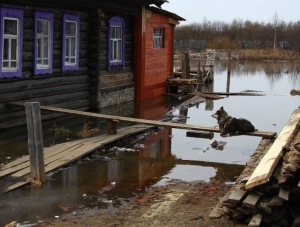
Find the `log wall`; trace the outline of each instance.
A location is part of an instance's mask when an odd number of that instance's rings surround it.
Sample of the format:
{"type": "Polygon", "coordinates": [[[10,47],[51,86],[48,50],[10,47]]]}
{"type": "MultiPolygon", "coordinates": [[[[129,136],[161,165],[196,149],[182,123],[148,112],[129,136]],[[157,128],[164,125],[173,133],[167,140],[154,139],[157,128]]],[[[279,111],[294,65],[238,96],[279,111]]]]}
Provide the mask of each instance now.
{"type": "Polygon", "coordinates": [[[134,29],[134,16],[130,15],[119,14],[125,23],[125,52],[124,56],[125,60],[125,69],[121,66],[111,66],[111,68],[108,72],[108,45],[109,45],[107,36],[108,20],[117,14],[107,12],[100,20],[100,39],[98,39],[98,48],[99,52],[98,56],[100,64],[100,71],[98,72],[98,76],[99,90],[97,90],[98,96],[97,98],[98,102],[98,108],[130,101],[134,100],[134,75],[133,71],[134,67],[134,37],[133,33],[134,29]]]}
{"type": "MultiPolygon", "coordinates": [[[[26,123],[25,113],[24,108],[11,106],[5,103],[13,101],[35,101],[39,102],[43,105],[50,105],[72,109],[85,110],[90,109],[89,100],[89,82],[88,59],[88,48],[89,38],[88,34],[89,28],[89,16],[88,12],[82,11],[76,11],[80,16],[80,46],[79,67],[79,71],[73,71],[63,72],[61,67],[62,45],[62,19],[63,11],[53,10],[54,17],[53,34],[53,74],[33,75],[34,65],[34,14],[35,10],[43,10],[40,8],[31,8],[29,9],[24,9],[23,33],[22,70],[22,78],[6,78],[0,79],[0,128],[7,128],[21,125],[26,123]]],[[[53,113],[43,113],[42,120],[54,117],[60,115],[53,113]]]]}

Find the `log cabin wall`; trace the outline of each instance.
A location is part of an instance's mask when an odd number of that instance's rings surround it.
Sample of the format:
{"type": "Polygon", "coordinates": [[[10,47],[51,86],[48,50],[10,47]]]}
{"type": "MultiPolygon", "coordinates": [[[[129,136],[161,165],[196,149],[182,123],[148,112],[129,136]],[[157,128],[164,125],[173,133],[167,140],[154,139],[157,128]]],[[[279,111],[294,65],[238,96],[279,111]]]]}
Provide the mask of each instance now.
{"type": "Polygon", "coordinates": [[[98,40],[99,50],[99,65],[100,69],[97,83],[99,84],[98,89],[97,105],[98,109],[108,106],[122,103],[134,100],[135,96],[134,85],[134,34],[133,36],[134,28],[134,16],[132,15],[117,14],[109,12],[103,12],[102,16],[100,20],[100,39],[98,40]],[[123,20],[125,25],[124,38],[124,65],[115,65],[109,66],[108,55],[109,38],[108,37],[108,22],[110,18],[115,16],[119,16],[123,20]]]}
{"type": "MultiPolygon", "coordinates": [[[[26,124],[25,108],[11,106],[5,103],[13,101],[35,101],[39,102],[43,105],[51,105],[71,109],[86,110],[90,108],[89,95],[89,82],[88,59],[88,46],[89,14],[85,11],[72,11],[72,13],[77,13],[80,17],[80,38],[79,69],[74,71],[62,71],[62,20],[63,10],[51,9],[46,9],[53,12],[53,70],[52,74],[46,74],[34,75],[34,14],[35,10],[44,10],[41,8],[37,8],[31,7],[28,9],[24,7],[23,28],[22,71],[21,77],[17,78],[0,78],[0,128],[8,128],[21,125],[26,124]]],[[[47,112],[42,115],[43,120],[62,115],[57,113],[47,112]]]]}

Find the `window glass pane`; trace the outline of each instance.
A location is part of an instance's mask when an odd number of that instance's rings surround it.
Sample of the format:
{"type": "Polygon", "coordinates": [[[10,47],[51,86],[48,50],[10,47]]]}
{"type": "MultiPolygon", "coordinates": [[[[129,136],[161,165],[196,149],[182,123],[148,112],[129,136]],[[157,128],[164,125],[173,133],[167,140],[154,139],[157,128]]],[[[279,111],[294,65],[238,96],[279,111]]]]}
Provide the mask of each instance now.
{"type": "Polygon", "coordinates": [[[43,56],[44,58],[48,58],[48,49],[49,51],[48,45],[49,41],[48,43],[48,37],[46,37],[44,38],[43,49],[43,53],[44,51],[43,56]]]}
{"type": "Polygon", "coordinates": [[[118,40],[117,45],[118,45],[117,52],[117,60],[121,60],[121,49],[122,51],[121,46],[121,40],[118,40]]]}
{"type": "Polygon", "coordinates": [[[3,60],[7,60],[9,56],[8,57],[9,51],[9,39],[4,39],[3,52],[3,60]]]}
{"type": "Polygon", "coordinates": [[[17,39],[12,39],[11,42],[11,58],[12,60],[16,60],[17,58],[17,39]]]}
{"type": "Polygon", "coordinates": [[[49,65],[49,63],[48,59],[44,59],[43,61],[43,65],[49,65]]]}
{"type": "Polygon", "coordinates": [[[38,38],[37,43],[37,48],[38,48],[37,52],[38,58],[41,58],[42,56],[42,39],[40,38],[38,38]]]}
{"type": "Polygon", "coordinates": [[[71,63],[75,63],[75,59],[76,60],[73,56],[71,59],[71,63]]]}
{"type": "Polygon", "coordinates": [[[115,41],[113,42],[114,46],[113,44],[114,53],[113,56],[114,54],[113,60],[116,60],[117,52],[117,42],[115,41]]]}
{"type": "Polygon", "coordinates": [[[16,61],[12,61],[11,64],[11,68],[16,68],[17,66],[16,61]]]}
{"type": "Polygon", "coordinates": [[[37,23],[37,33],[45,35],[48,35],[49,33],[49,21],[47,20],[38,20],[37,23]]]}
{"type": "Polygon", "coordinates": [[[111,38],[115,38],[115,28],[117,27],[112,26],[111,29],[111,35],[110,33],[111,38]]]}
{"type": "Polygon", "coordinates": [[[116,38],[119,38],[120,40],[121,36],[121,27],[116,27],[116,38]]]}
{"type": "Polygon", "coordinates": [[[9,66],[7,61],[5,62],[3,62],[3,68],[7,68],[9,66]]]}
{"type": "Polygon", "coordinates": [[[18,24],[17,20],[5,19],[4,20],[4,34],[9,35],[17,35],[17,30],[18,24]]]}
{"type": "Polygon", "coordinates": [[[75,50],[76,46],[75,48],[76,43],[76,39],[77,38],[73,37],[70,39],[71,43],[71,48],[70,46],[71,50],[71,56],[75,56],[75,54],[76,48],[75,50]]]}
{"type": "Polygon", "coordinates": [[[66,39],[65,52],[65,57],[69,57],[69,50],[68,52],[70,44],[69,43],[69,38],[66,39]]]}
{"type": "Polygon", "coordinates": [[[75,36],[76,34],[76,22],[66,22],[66,35],[71,36],[75,36]]]}
{"type": "Polygon", "coordinates": [[[110,48],[111,46],[110,51],[110,59],[113,60],[113,40],[110,40],[110,48]]]}

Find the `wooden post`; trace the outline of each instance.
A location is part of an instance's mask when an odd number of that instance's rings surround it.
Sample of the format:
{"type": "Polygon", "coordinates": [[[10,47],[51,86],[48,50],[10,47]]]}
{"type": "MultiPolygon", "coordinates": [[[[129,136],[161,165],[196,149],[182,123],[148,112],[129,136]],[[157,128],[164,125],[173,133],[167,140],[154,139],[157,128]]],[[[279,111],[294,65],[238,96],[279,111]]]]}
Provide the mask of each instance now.
{"type": "Polygon", "coordinates": [[[116,121],[115,121],[111,119],[107,119],[107,131],[108,135],[113,135],[117,134],[117,130],[116,121]]]}
{"type": "Polygon", "coordinates": [[[42,184],[45,180],[45,173],[43,143],[42,129],[40,109],[40,103],[38,102],[26,102],[25,105],[26,114],[27,118],[28,140],[28,144],[30,161],[31,177],[34,182],[36,180],[41,182],[42,184]]]}
{"type": "Polygon", "coordinates": [[[201,83],[203,83],[204,79],[202,72],[201,74],[200,62],[199,60],[198,64],[197,71],[198,82],[201,83]]]}
{"type": "Polygon", "coordinates": [[[190,79],[190,63],[189,54],[187,50],[185,53],[185,57],[186,71],[186,78],[189,79],[190,79]]]}
{"type": "Polygon", "coordinates": [[[215,66],[211,65],[210,68],[210,77],[211,81],[214,81],[214,72],[213,67],[215,66]]]}
{"type": "Polygon", "coordinates": [[[227,81],[226,92],[229,93],[230,91],[230,78],[231,64],[231,51],[229,48],[228,53],[228,68],[227,77],[227,81]]]}
{"type": "Polygon", "coordinates": [[[182,73],[181,78],[184,79],[190,79],[190,69],[189,56],[188,51],[186,51],[183,58],[182,59],[182,73]]]}

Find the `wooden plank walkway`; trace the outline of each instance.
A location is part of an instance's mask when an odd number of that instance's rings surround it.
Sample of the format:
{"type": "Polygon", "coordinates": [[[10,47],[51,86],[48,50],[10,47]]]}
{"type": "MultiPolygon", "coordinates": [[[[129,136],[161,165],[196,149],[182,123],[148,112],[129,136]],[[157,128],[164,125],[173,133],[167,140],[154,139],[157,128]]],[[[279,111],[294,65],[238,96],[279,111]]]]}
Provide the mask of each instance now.
{"type": "MultiPolygon", "coordinates": [[[[169,127],[189,130],[204,131],[206,131],[220,133],[219,129],[215,127],[200,126],[196,125],[184,124],[168,122],[164,122],[153,120],[141,119],[118,116],[101,114],[69,109],[62,108],[50,106],[46,106],[40,105],[40,109],[45,110],[72,114],[91,117],[107,119],[107,120],[132,122],[141,124],[169,127]]],[[[254,136],[262,137],[267,138],[273,138],[276,134],[276,132],[258,131],[253,132],[243,133],[243,135],[254,136]]],[[[11,102],[9,103],[13,105],[24,106],[24,103],[18,102],[11,102]]]]}
{"type": "MultiPolygon", "coordinates": [[[[63,166],[68,164],[106,144],[113,142],[130,135],[145,131],[152,127],[144,125],[136,125],[118,130],[116,135],[102,135],[91,138],[73,141],[55,145],[44,149],[45,171],[46,173],[63,166]]],[[[29,176],[30,170],[29,155],[28,155],[21,158],[11,162],[1,167],[0,174],[0,195],[11,190],[15,189],[28,183],[26,178],[29,176]]]]}

